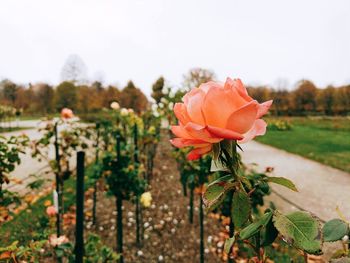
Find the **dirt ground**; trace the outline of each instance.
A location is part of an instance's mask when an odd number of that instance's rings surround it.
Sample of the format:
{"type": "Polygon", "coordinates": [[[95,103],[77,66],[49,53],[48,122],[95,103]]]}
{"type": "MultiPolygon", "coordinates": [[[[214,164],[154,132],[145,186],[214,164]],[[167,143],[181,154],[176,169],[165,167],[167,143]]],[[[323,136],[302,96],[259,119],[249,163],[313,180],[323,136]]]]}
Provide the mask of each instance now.
{"type": "MultiPolygon", "coordinates": [[[[135,206],[130,202],[125,201],[123,215],[124,237],[124,254],[125,262],[182,262],[186,263],[195,262],[199,262],[199,197],[196,196],[195,204],[194,223],[190,224],[188,218],[188,209],[189,197],[184,197],[180,181],[180,177],[176,167],[176,161],[171,155],[171,146],[167,139],[163,138],[158,147],[155,163],[154,175],[151,181],[150,191],[153,199],[151,208],[143,208],[144,239],[140,248],[136,244],[135,206]]],[[[100,192],[97,210],[97,226],[93,226],[91,221],[85,222],[87,230],[95,232],[102,236],[103,241],[114,248],[116,248],[116,216],[115,199],[100,192]]],[[[220,256],[215,253],[222,252],[226,232],[225,227],[219,220],[210,215],[206,215],[204,224],[205,226],[205,262],[220,262],[220,256]]]]}

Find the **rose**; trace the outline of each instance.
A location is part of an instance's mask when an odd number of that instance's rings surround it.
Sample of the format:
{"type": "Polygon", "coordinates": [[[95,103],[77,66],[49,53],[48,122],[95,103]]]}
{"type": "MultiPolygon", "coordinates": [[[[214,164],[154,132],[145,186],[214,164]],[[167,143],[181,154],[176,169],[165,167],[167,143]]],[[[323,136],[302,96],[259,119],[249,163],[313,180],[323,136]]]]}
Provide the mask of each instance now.
{"type": "Polygon", "coordinates": [[[140,200],[141,204],[145,207],[147,207],[151,206],[152,198],[151,194],[150,192],[146,192],[142,194],[140,198],[140,200]]]}
{"type": "Polygon", "coordinates": [[[63,108],[61,112],[61,117],[65,119],[70,119],[70,118],[74,117],[73,111],[71,109],[67,108],[63,108]]]}
{"type": "Polygon", "coordinates": [[[59,237],[56,237],[58,236],[54,234],[49,237],[49,244],[54,247],[56,247],[69,242],[69,239],[65,236],[64,235],[59,237]]]}
{"type": "Polygon", "coordinates": [[[46,211],[47,215],[51,217],[56,215],[57,212],[55,207],[54,206],[50,206],[48,207],[47,207],[46,211]]]}
{"type": "Polygon", "coordinates": [[[117,110],[121,108],[120,107],[119,103],[114,101],[114,102],[111,103],[110,106],[113,110],[117,110]]]}
{"type": "Polygon", "coordinates": [[[124,108],[122,108],[121,111],[121,116],[127,116],[129,113],[128,109],[124,108]]]}
{"type": "Polygon", "coordinates": [[[176,103],[174,107],[174,112],[180,124],[170,128],[176,137],[170,141],[176,147],[181,148],[191,146],[195,148],[188,155],[188,160],[194,160],[200,158],[200,156],[212,150],[212,145],[226,139],[235,140],[239,143],[243,143],[248,141],[259,135],[264,135],[266,131],[266,124],[264,120],[260,119],[266,113],[272,104],[272,100],[260,104],[249,96],[246,89],[240,79],[233,79],[228,78],[224,84],[211,81],[194,88],[183,97],[183,103],[176,103]]]}

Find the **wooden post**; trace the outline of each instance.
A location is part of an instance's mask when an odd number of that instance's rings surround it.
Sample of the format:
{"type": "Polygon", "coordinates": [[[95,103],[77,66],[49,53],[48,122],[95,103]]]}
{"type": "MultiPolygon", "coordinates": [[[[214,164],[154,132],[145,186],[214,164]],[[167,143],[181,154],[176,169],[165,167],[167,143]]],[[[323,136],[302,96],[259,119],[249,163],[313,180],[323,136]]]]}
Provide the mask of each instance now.
{"type": "Polygon", "coordinates": [[[85,154],[82,150],[77,153],[77,171],[76,194],[76,232],[75,255],[75,263],[83,263],[84,249],[84,193],[84,164],[85,154]]]}
{"type": "MultiPolygon", "coordinates": [[[[95,180],[94,185],[93,202],[93,225],[97,224],[96,223],[96,215],[97,197],[97,180],[95,180]]],[[[98,164],[99,160],[99,149],[100,131],[100,123],[96,123],[97,136],[96,141],[95,148],[96,146],[95,159],[95,164],[98,164]]]]}

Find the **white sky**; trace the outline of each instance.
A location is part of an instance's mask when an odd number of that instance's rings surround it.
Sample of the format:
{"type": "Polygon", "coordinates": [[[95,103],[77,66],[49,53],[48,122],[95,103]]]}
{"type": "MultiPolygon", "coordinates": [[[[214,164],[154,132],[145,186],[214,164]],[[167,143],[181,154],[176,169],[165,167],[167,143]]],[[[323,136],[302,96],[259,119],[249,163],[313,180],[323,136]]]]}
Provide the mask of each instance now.
{"type": "Polygon", "coordinates": [[[183,74],[193,67],[205,67],[215,71],[220,80],[224,80],[226,76],[239,77],[247,84],[276,84],[280,79],[287,80],[290,87],[297,81],[303,78],[310,79],[320,86],[350,83],[350,0],[344,0],[173,0],[127,0],[123,1],[111,0],[0,0],[0,78],[8,78],[21,83],[45,81],[56,85],[59,81],[61,68],[69,54],[78,54],[87,65],[91,79],[99,72],[103,72],[106,83],[119,83],[122,87],[130,78],[149,95],[152,83],[162,74],[174,86],[181,84],[183,74]]]}

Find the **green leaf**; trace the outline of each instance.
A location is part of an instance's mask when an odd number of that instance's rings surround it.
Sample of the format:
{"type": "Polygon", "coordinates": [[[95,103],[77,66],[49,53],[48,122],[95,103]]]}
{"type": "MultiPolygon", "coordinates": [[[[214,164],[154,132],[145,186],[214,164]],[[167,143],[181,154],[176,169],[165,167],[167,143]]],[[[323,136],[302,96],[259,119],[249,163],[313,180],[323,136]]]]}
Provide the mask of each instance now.
{"type": "Polygon", "coordinates": [[[224,171],[228,171],[229,170],[225,167],[223,165],[220,160],[214,160],[214,157],[211,162],[210,172],[224,171]]]}
{"type": "Polygon", "coordinates": [[[293,182],[286,178],[282,177],[269,177],[271,176],[267,177],[268,182],[270,182],[278,184],[288,188],[293,191],[298,192],[297,188],[296,187],[293,182]]]}
{"type": "Polygon", "coordinates": [[[320,254],[321,250],[321,241],[319,237],[321,232],[319,222],[313,217],[309,213],[300,211],[291,213],[287,215],[284,215],[276,211],[273,218],[274,225],[287,242],[291,244],[295,247],[304,251],[310,254],[320,254]]]}
{"type": "Polygon", "coordinates": [[[234,245],[235,239],[234,235],[233,237],[226,239],[224,247],[224,250],[226,254],[229,254],[233,245],[234,245]]]}
{"type": "Polygon", "coordinates": [[[235,226],[239,228],[243,226],[248,220],[250,215],[251,210],[251,206],[249,197],[247,193],[243,190],[240,189],[234,193],[232,201],[232,206],[231,217],[233,220],[235,226]]]}
{"type": "Polygon", "coordinates": [[[269,212],[265,213],[262,217],[255,222],[252,223],[246,227],[242,230],[241,229],[240,235],[241,239],[248,239],[252,237],[256,234],[264,227],[270,222],[273,214],[270,210],[269,212]]]}
{"type": "Polygon", "coordinates": [[[324,241],[328,242],[332,242],[340,240],[346,235],[349,233],[349,226],[347,223],[340,219],[333,219],[325,223],[322,230],[324,238],[324,241]]]}
{"type": "Polygon", "coordinates": [[[228,190],[232,189],[233,185],[229,182],[232,178],[232,176],[231,175],[227,175],[219,178],[213,182],[209,184],[202,198],[207,211],[211,211],[220,205],[223,201],[228,190]]]}

